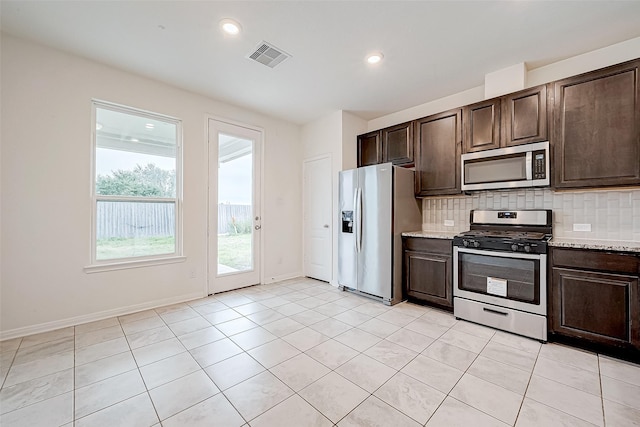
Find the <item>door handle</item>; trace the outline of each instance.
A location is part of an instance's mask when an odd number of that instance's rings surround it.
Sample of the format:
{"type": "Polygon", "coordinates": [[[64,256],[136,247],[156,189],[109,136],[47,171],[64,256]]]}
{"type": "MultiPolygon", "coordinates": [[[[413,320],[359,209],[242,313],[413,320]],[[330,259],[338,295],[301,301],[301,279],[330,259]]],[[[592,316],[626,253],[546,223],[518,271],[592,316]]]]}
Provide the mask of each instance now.
{"type": "Polygon", "coordinates": [[[509,313],[500,311],[487,308],[483,307],[483,311],[495,314],[504,316],[508,316],[509,313]]]}
{"type": "Polygon", "coordinates": [[[323,225],[323,228],[329,228],[329,226],[330,225],[327,224],[323,225]]]}
{"type": "Polygon", "coordinates": [[[358,200],[357,209],[358,214],[357,217],[357,221],[356,225],[357,229],[357,235],[356,240],[357,252],[362,252],[362,232],[363,210],[362,189],[358,187],[357,194],[357,202],[358,200]]]}
{"type": "Polygon", "coordinates": [[[355,251],[358,252],[358,216],[359,215],[358,210],[358,193],[359,189],[355,188],[354,194],[353,205],[353,219],[354,225],[353,223],[354,239],[355,251]]]}
{"type": "Polygon", "coordinates": [[[260,230],[261,229],[261,225],[255,225],[255,230],[260,230]]]}
{"type": "Polygon", "coordinates": [[[525,159],[526,163],[526,167],[525,171],[527,180],[531,180],[533,179],[532,166],[532,153],[533,152],[529,151],[526,153],[526,157],[525,159]]]}

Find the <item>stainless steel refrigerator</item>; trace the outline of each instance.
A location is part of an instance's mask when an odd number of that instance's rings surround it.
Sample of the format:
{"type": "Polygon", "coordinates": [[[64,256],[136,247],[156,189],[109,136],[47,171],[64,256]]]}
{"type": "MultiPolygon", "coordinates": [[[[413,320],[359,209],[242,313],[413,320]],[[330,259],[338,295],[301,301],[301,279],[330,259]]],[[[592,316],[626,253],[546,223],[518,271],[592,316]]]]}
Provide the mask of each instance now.
{"type": "Polygon", "coordinates": [[[339,207],[341,220],[338,241],[338,283],[340,288],[364,294],[382,300],[387,306],[402,301],[402,249],[401,232],[421,230],[421,201],[416,199],[414,193],[414,172],[409,169],[394,166],[390,163],[386,163],[339,172],[339,207]]]}

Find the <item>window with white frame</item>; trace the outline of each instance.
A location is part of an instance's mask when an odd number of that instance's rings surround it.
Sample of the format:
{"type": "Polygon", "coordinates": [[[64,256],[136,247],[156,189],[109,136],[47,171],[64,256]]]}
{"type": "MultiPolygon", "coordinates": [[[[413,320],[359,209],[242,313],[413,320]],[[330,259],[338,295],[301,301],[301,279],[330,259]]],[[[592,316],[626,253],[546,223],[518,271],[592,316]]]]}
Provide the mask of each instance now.
{"type": "Polygon", "coordinates": [[[94,132],[92,264],[110,263],[137,260],[151,260],[181,255],[181,121],[174,118],[98,101],[93,101],[94,132]]]}

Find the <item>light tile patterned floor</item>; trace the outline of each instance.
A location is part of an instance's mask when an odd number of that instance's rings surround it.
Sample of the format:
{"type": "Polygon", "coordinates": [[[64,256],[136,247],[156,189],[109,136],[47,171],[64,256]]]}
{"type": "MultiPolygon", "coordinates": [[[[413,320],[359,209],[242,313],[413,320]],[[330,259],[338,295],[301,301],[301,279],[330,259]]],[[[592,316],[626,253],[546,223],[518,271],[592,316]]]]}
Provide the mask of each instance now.
{"type": "Polygon", "coordinates": [[[26,426],[249,426],[462,426],[640,426],[640,366],[554,344],[545,344],[455,319],[450,313],[407,303],[389,307],[310,279],[298,279],[269,285],[256,286],[193,301],[12,340],[0,342],[0,426],[26,426]]]}

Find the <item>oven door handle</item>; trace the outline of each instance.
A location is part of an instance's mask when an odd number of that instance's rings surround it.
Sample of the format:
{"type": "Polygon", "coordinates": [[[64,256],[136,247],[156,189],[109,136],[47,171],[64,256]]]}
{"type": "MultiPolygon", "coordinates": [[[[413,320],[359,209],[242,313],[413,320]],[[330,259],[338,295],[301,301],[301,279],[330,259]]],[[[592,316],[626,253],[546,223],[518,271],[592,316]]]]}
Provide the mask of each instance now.
{"type": "Polygon", "coordinates": [[[546,254],[530,254],[518,252],[494,251],[479,249],[471,249],[460,246],[454,246],[454,253],[466,253],[497,257],[519,259],[525,259],[540,260],[544,261],[546,258],[546,254]]]}
{"type": "Polygon", "coordinates": [[[509,314],[508,312],[504,312],[496,310],[483,307],[483,311],[503,316],[508,316],[509,314]]]}

